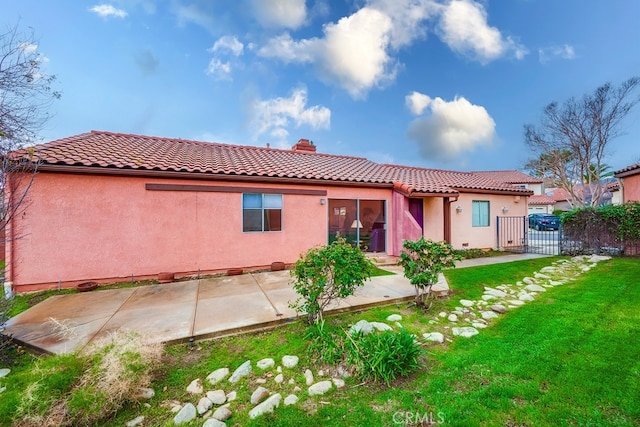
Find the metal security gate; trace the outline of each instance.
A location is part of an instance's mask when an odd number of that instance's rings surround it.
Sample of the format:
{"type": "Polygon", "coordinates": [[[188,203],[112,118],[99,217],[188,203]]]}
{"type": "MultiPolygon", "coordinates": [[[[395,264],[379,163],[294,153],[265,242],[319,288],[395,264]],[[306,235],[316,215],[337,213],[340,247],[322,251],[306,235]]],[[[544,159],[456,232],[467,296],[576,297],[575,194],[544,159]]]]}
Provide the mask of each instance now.
{"type": "Polygon", "coordinates": [[[536,230],[533,228],[529,228],[528,218],[525,216],[496,216],[497,244],[497,249],[517,253],[532,253],[548,255],[556,255],[560,254],[560,245],[562,229],[556,230],[536,230]]]}

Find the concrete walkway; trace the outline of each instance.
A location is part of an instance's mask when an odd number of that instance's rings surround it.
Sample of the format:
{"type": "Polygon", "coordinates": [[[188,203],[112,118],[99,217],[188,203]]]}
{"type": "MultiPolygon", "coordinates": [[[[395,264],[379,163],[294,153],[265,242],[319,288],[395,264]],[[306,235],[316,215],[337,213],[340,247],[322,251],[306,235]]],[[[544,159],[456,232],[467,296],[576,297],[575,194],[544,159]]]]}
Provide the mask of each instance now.
{"type": "MultiPolygon", "coordinates": [[[[5,332],[19,343],[39,352],[60,354],[81,351],[93,342],[118,329],[132,330],[159,342],[174,343],[218,337],[244,332],[264,329],[296,320],[298,314],[288,306],[298,297],[291,285],[289,271],[249,273],[237,276],[223,276],[171,283],[53,296],[9,320],[5,332]]],[[[326,311],[329,313],[361,309],[411,300],[415,295],[415,289],[402,274],[401,266],[390,265],[381,267],[398,274],[373,277],[353,295],[326,311]]],[[[458,268],[539,257],[540,255],[523,254],[468,260],[458,263],[458,268]]],[[[442,275],[440,282],[432,289],[437,292],[447,292],[448,286],[442,275]]]]}

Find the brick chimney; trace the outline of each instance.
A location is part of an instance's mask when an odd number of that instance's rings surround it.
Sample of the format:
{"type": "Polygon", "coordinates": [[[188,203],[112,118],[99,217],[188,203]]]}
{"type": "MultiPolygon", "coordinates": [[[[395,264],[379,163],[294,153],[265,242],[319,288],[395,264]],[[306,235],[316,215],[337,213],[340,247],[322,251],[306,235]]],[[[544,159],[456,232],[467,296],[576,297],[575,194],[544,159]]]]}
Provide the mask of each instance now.
{"type": "Polygon", "coordinates": [[[313,142],[307,139],[300,139],[297,144],[296,144],[292,147],[292,151],[297,152],[308,152],[315,153],[316,151],[316,147],[313,143],[313,142]]]}

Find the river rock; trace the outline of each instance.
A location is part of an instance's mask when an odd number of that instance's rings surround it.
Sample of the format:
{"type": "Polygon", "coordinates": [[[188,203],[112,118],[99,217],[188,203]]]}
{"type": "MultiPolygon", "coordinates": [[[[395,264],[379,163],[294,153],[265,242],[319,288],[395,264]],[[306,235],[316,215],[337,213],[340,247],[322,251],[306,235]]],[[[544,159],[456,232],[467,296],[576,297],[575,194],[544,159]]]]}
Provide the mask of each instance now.
{"type": "Polygon", "coordinates": [[[470,327],[466,326],[468,327],[456,327],[452,328],[452,331],[453,335],[457,336],[466,337],[470,337],[478,334],[479,332],[478,330],[473,327],[470,327]]]}
{"type": "Polygon", "coordinates": [[[397,322],[402,320],[402,316],[398,314],[390,314],[386,319],[387,321],[392,322],[397,322]]]}
{"type": "Polygon", "coordinates": [[[282,398],[280,394],[276,393],[263,402],[258,405],[249,411],[249,418],[254,419],[257,417],[269,412],[273,412],[276,407],[278,407],[282,398]]]}
{"type": "Polygon", "coordinates": [[[267,397],[269,396],[269,391],[265,388],[260,386],[253,392],[251,396],[250,401],[252,405],[256,405],[261,402],[267,397]]]}
{"type": "Polygon", "coordinates": [[[285,355],[282,359],[282,365],[286,368],[292,368],[296,366],[297,366],[299,360],[298,356],[285,355]]]}
{"type": "Polygon", "coordinates": [[[229,379],[229,382],[234,383],[238,381],[243,377],[247,375],[251,372],[251,361],[247,360],[235,370],[229,379]]]}
{"type": "Polygon", "coordinates": [[[429,341],[437,342],[442,343],[444,342],[444,336],[442,333],[438,332],[432,332],[430,333],[425,333],[423,334],[423,338],[429,341]]]}
{"type": "Polygon", "coordinates": [[[225,367],[226,368],[220,368],[210,373],[206,378],[210,383],[210,384],[214,385],[218,382],[225,378],[229,373],[229,369],[225,367]]]}
{"type": "Polygon", "coordinates": [[[225,390],[217,390],[213,391],[208,391],[206,392],[206,396],[213,404],[217,405],[221,405],[225,403],[227,399],[227,397],[224,391],[225,390]]]}
{"type": "Polygon", "coordinates": [[[275,362],[274,359],[270,358],[266,358],[257,362],[257,367],[264,370],[265,369],[275,366],[275,362]]]}
{"type": "Polygon", "coordinates": [[[176,415],[173,420],[175,425],[177,425],[189,422],[196,418],[197,414],[196,407],[191,403],[186,403],[180,410],[176,415]]]}
{"type": "Polygon", "coordinates": [[[312,385],[308,388],[308,392],[310,396],[318,395],[322,395],[329,391],[331,389],[333,385],[331,381],[321,381],[312,385]]]}
{"type": "Polygon", "coordinates": [[[230,409],[225,405],[216,409],[212,415],[212,419],[213,418],[220,421],[225,421],[231,417],[232,413],[230,409]]]}
{"type": "Polygon", "coordinates": [[[187,386],[186,391],[191,394],[202,394],[203,392],[203,386],[201,381],[199,378],[194,380],[187,386]]]}
{"type": "Polygon", "coordinates": [[[298,402],[299,398],[295,395],[293,394],[289,394],[284,400],[284,405],[287,406],[292,405],[298,402]]]}

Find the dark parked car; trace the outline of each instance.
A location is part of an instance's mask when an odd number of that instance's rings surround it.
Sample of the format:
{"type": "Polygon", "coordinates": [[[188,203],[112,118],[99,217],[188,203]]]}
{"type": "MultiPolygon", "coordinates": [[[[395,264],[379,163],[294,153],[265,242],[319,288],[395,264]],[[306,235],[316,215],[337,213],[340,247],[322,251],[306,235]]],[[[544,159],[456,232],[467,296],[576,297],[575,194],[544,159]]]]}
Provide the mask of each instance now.
{"type": "Polygon", "coordinates": [[[533,228],[536,230],[558,230],[559,228],[560,221],[559,217],[554,215],[548,214],[530,214],[528,218],[529,222],[529,228],[533,228]]]}

